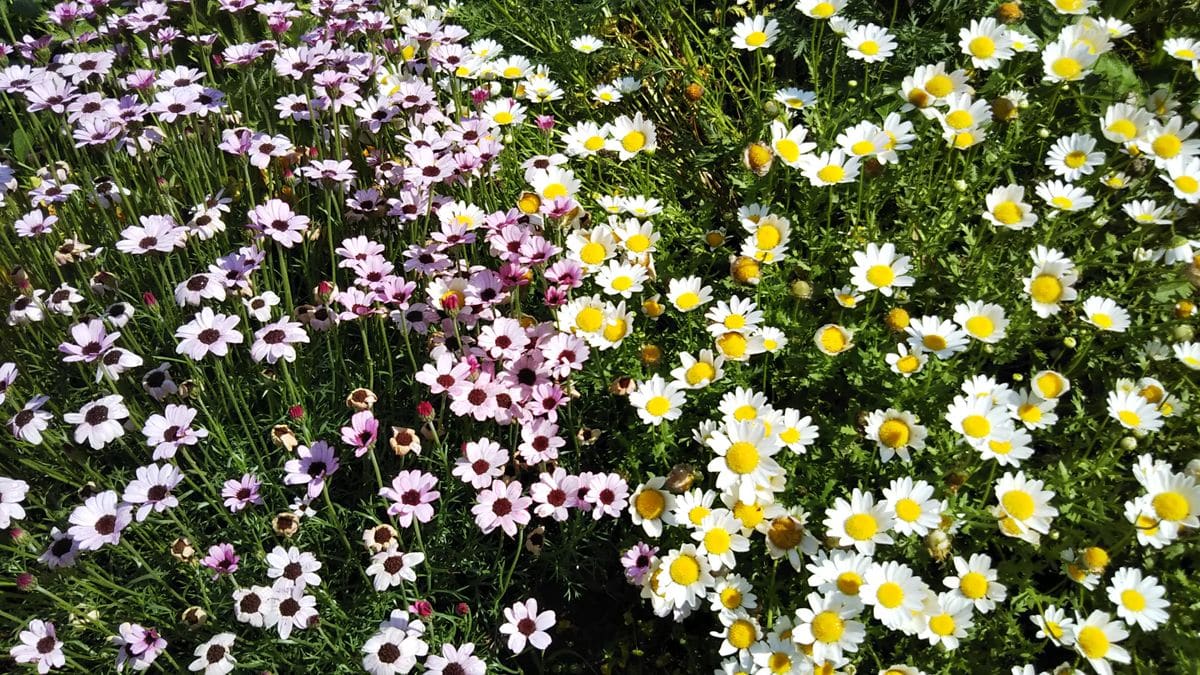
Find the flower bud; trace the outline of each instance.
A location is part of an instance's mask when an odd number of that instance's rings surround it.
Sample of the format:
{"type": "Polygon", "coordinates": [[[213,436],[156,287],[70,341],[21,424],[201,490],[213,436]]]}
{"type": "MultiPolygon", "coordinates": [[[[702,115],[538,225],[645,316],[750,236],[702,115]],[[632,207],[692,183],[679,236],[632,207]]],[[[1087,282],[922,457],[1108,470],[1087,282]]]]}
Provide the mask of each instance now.
{"type": "Polygon", "coordinates": [[[694,103],[700,100],[703,95],[704,91],[703,87],[699,83],[693,82],[688,84],[684,91],[684,95],[687,100],[694,103]]]}
{"type": "Polygon", "coordinates": [[[1185,324],[1176,326],[1173,330],[1173,337],[1179,341],[1191,341],[1194,337],[1194,328],[1190,325],[1185,324]]]}
{"type": "Polygon", "coordinates": [[[804,280],[797,280],[790,283],[789,290],[792,296],[797,299],[806,300],[811,298],[813,293],[813,289],[810,283],[804,280]]]}
{"type": "Polygon", "coordinates": [[[1074,349],[1077,345],[1077,341],[1075,337],[1071,336],[1066,336],[1062,341],[1063,346],[1069,349],[1074,349]]]}
{"type": "Polygon", "coordinates": [[[1119,444],[1122,450],[1128,452],[1134,451],[1138,446],[1138,440],[1132,436],[1126,436],[1121,439],[1119,444]]]}

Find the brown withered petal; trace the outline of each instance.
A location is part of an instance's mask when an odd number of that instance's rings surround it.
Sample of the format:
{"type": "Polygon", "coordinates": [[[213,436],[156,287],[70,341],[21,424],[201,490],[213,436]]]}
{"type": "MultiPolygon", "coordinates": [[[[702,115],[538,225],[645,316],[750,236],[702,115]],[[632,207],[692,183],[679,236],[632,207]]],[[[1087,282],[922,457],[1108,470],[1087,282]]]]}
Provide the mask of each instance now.
{"type": "Polygon", "coordinates": [[[668,474],[665,480],[664,487],[669,491],[676,494],[681,494],[690,490],[696,479],[696,471],[694,466],[690,464],[682,463],[674,466],[668,474]]]}
{"type": "Polygon", "coordinates": [[[181,562],[188,563],[193,561],[195,553],[195,549],[187,538],[180,537],[174,540],[170,547],[170,552],[172,556],[181,562]]]}
{"type": "Polygon", "coordinates": [[[636,390],[636,382],[631,376],[620,376],[611,383],[609,388],[610,392],[616,395],[626,396],[636,390]]]}
{"type": "Polygon", "coordinates": [[[272,523],[272,528],[276,534],[289,538],[293,536],[298,532],[299,526],[299,519],[294,513],[288,512],[282,512],[275,516],[272,523]]]}
{"type": "Polygon", "coordinates": [[[346,398],[346,405],[350,408],[356,411],[363,411],[371,409],[378,399],[377,395],[372,391],[368,389],[359,387],[352,391],[346,398]]]}
{"type": "Polygon", "coordinates": [[[422,446],[420,437],[415,430],[405,427],[392,427],[392,434],[389,440],[389,444],[393,451],[398,456],[404,456],[411,452],[420,454],[422,446]]]}
{"type": "Polygon", "coordinates": [[[376,553],[386,548],[392,542],[396,541],[398,534],[395,528],[388,524],[384,523],[368,529],[364,532],[364,544],[371,552],[376,553]]]}
{"type": "Polygon", "coordinates": [[[272,441],[289,452],[293,451],[300,444],[295,434],[287,424],[280,424],[272,427],[271,434],[272,441]]]}
{"type": "Polygon", "coordinates": [[[601,434],[601,431],[597,429],[590,429],[582,426],[577,433],[576,436],[580,444],[586,446],[591,446],[598,440],[601,434]]]}
{"type": "Polygon", "coordinates": [[[540,555],[545,542],[544,527],[540,526],[528,532],[525,539],[524,545],[526,550],[533,554],[535,557],[540,555]]]}
{"type": "Polygon", "coordinates": [[[199,627],[207,623],[208,616],[206,611],[202,608],[198,606],[192,606],[184,610],[181,616],[181,621],[191,627],[199,627]]]}

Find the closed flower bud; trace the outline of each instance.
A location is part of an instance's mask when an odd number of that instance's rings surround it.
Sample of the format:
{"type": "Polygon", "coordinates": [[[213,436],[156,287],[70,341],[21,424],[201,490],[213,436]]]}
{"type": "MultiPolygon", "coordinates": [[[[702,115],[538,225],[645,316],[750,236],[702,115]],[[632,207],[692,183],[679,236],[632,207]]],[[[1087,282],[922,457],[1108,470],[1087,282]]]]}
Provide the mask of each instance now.
{"type": "Polygon", "coordinates": [[[184,610],[181,616],[181,621],[188,626],[192,628],[197,628],[206,624],[208,617],[207,612],[202,608],[198,606],[193,606],[184,610]]]}
{"type": "Polygon", "coordinates": [[[768,100],[763,105],[763,111],[767,118],[773,118],[779,115],[780,111],[779,104],[773,100],[768,100]]]}
{"type": "Polygon", "coordinates": [[[726,237],[724,232],[717,230],[710,230],[705,235],[704,239],[707,246],[711,249],[715,249],[723,245],[726,237]]]}
{"type": "Polygon", "coordinates": [[[1085,549],[1081,552],[1080,559],[1083,564],[1087,567],[1089,571],[1098,574],[1103,572],[1109,562],[1109,553],[1104,549],[1096,546],[1092,546],[1085,549]]]}
{"type": "Polygon", "coordinates": [[[789,290],[791,294],[796,299],[807,300],[811,298],[813,293],[813,289],[810,283],[804,280],[797,280],[790,283],[789,290]]]}
{"type": "Polygon", "coordinates": [[[1020,2],[1014,1],[1010,2],[1004,2],[997,8],[996,17],[1000,22],[1008,24],[1014,24],[1020,22],[1024,17],[1020,2]]]}
{"type": "Polygon", "coordinates": [[[691,489],[696,479],[696,468],[690,464],[682,463],[674,466],[669,473],[665,480],[664,487],[671,492],[677,494],[681,494],[691,489]]]}
{"type": "Polygon", "coordinates": [[[646,344],[641,347],[639,355],[643,364],[647,366],[653,366],[659,363],[662,357],[662,349],[656,345],[652,344],[646,344]]]}
{"type": "Polygon", "coordinates": [[[1062,339],[1063,346],[1069,349],[1074,349],[1077,345],[1077,340],[1072,336],[1068,336],[1062,339]]]}
{"type": "Polygon", "coordinates": [[[288,425],[280,424],[272,427],[271,434],[271,438],[274,443],[289,452],[292,452],[300,444],[295,434],[288,425]]]}
{"type": "Polygon", "coordinates": [[[171,544],[169,549],[172,556],[180,562],[185,563],[190,563],[194,561],[195,549],[187,538],[180,537],[175,539],[171,544]]]}
{"type": "Polygon", "coordinates": [[[37,580],[35,576],[27,572],[21,572],[16,577],[15,582],[17,590],[24,592],[30,592],[36,589],[37,585],[37,580]]]}
{"type": "Polygon", "coordinates": [[[743,164],[754,173],[759,176],[765,175],[770,169],[773,163],[774,155],[770,148],[766,144],[759,142],[754,142],[747,146],[743,155],[743,164]]]}
{"type": "Polygon", "coordinates": [[[275,533],[289,539],[298,532],[299,526],[299,519],[294,513],[288,512],[283,512],[276,515],[272,522],[272,528],[275,533]]]}
{"type": "Polygon", "coordinates": [[[1043,128],[1038,129],[1037,134],[1039,137],[1044,139],[1049,137],[1050,133],[1048,129],[1043,127],[1043,128]]]}
{"type": "Polygon", "coordinates": [[[1189,341],[1193,339],[1194,335],[1194,330],[1192,326],[1185,324],[1176,326],[1173,330],[1173,337],[1179,341],[1189,341]]]}
{"type": "Polygon", "coordinates": [[[1196,312],[1196,308],[1195,304],[1187,300],[1181,300],[1175,304],[1174,311],[1176,318],[1183,319],[1193,316],[1196,312]]]}
{"type": "Polygon", "coordinates": [[[1132,436],[1125,436],[1120,441],[1120,446],[1123,451],[1130,452],[1136,450],[1138,443],[1137,439],[1132,436]]]}
{"type": "Polygon", "coordinates": [[[699,101],[705,91],[699,83],[693,82],[688,84],[684,91],[684,95],[687,100],[693,103],[699,101]]]}
{"type": "Polygon", "coordinates": [[[946,559],[949,555],[951,548],[951,538],[943,529],[936,529],[929,532],[925,539],[925,545],[928,552],[934,560],[940,562],[946,559]]]}
{"type": "Polygon", "coordinates": [[[398,456],[405,456],[411,452],[420,455],[422,446],[420,437],[413,428],[402,427],[393,427],[391,436],[389,440],[389,445],[393,451],[398,456]]]}
{"type": "Polygon", "coordinates": [[[991,111],[994,120],[998,122],[1008,122],[1016,118],[1018,111],[1017,107],[1010,99],[1003,97],[997,97],[991,101],[991,111]]]}
{"type": "Polygon", "coordinates": [[[738,256],[731,261],[730,273],[732,278],[737,282],[748,285],[757,285],[761,279],[761,271],[759,263],[752,258],[745,256],[738,256]]]}
{"type": "Polygon", "coordinates": [[[633,392],[636,388],[636,382],[632,377],[626,376],[620,376],[613,380],[609,387],[609,391],[616,395],[625,396],[633,392]]]}

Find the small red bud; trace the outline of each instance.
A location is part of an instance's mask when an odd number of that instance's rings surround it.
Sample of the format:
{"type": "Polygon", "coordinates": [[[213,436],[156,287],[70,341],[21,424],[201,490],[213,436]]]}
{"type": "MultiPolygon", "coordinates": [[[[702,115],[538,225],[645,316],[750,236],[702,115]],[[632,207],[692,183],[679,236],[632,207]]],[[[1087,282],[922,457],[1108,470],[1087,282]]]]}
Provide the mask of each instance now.
{"type": "Polygon", "coordinates": [[[304,409],[302,405],[297,404],[291,406],[288,411],[289,417],[294,420],[298,420],[304,417],[304,409]]]}
{"type": "Polygon", "coordinates": [[[152,307],[157,306],[158,301],[155,295],[151,291],[147,291],[142,294],[143,301],[146,305],[152,307]]]}

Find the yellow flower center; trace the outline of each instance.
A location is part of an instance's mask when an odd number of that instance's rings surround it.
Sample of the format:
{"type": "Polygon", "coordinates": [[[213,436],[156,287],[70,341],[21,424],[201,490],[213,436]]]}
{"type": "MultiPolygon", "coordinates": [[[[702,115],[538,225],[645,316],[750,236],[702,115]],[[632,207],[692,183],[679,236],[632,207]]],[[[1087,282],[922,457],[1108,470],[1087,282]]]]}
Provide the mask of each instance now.
{"type": "Polygon", "coordinates": [[[863,513],[853,515],[846,519],[845,524],[846,533],[852,538],[857,541],[867,541],[873,538],[878,530],[878,524],[876,520],[872,515],[863,513]]]}
{"type": "Polygon", "coordinates": [[[712,380],[715,376],[715,370],[713,366],[705,362],[697,362],[686,371],[685,378],[689,385],[696,386],[703,382],[712,380]]]}
{"type": "Polygon", "coordinates": [[[773,225],[769,224],[762,224],[754,233],[757,248],[761,250],[769,250],[778,246],[782,239],[782,235],[779,229],[773,225]]]}
{"type": "Polygon", "coordinates": [[[791,672],[793,669],[791,657],[785,652],[774,652],[767,658],[767,665],[772,674],[782,675],[791,672]]]}
{"type": "Polygon", "coordinates": [[[986,595],[988,588],[988,581],[984,575],[978,572],[969,572],[961,577],[959,588],[963,595],[968,598],[973,600],[982,598],[986,595]]]}
{"type": "Polygon", "coordinates": [[[1076,641],[1081,651],[1087,659],[1099,659],[1104,657],[1109,650],[1110,643],[1108,638],[1100,628],[1088,625],[1079,630],[1076,637],[1076,641]]]}
{"type": "Polygon", "coordinates": [[[886,446],[893,449],[905,446],[909,442],[911,432],[909,426],[902,420],[893,418],[885,421],[881,424],[878,433],[879,440],[886,446]]]}
{"type": "Polygon", "coordinates": [[[585,264],[592,265],[597,265],[604,261],[607,253],[606,249],[602,244],[594,242],[589,242],[580,248],[580,258],[585,264]]]}
{"type": "Polygon", "coordinates": [[[978,36],[969,41],[968,46],[968,50],[972,56],[982,59],[988,59],[996,52],[996,46],[994,40],[987,36],[978,36]]]}
{"type": "Polygon", "coordinates": [[[1122,137],[1127,141],[1131,140],[1138,135],[1137,127],[1131,120],[1123,118],[1115,121],[1107,127],[1107,131],[1114,134],[1122,137]]]}
{"type": "Polygon", "coordinates": [[[632,131],[625,135],[621,142],[623,149],[627,152],[633,153],[641,150],[646,144],[646,138],[645,134],[639,131],[632,131]]]}
{"type": "Polygon", "coordinates": [[[1123,410],[1118,412],[1118,417],[1122,423],[1129,427],[1138,427],[1141,423],[1141,418],[1136,412],[1128,410],[1123,410]]]}
{"type": "Polygon", "coordinates": [[[840,574],[836,580],[836,584],[839,591],[847,595],[857,595],[863,582],[862,577],[857,573],[853,571],[848,571],[840,574]]]}
{"type": "Polygon", "coordinates": [[[974,123],[974,119],[970,112],[963,110],[956,110],[946,115],[946,122],[952,129],[959,130],[970,128],[974,123]]]}
{"type": "Polygon", "coordinates": [[[739,314],[731,314],[724,318],[723,325],[730,330],[738,330],[744,328],[746,325],[746,320],[744,316],[739,314]]]}
{"type": "Polygon", "coordinates": [[[962,427],[965,434],[974,438],[984,438],[991,432],[991,425],[989,421],[985,416],[977,414],[973,414],[966,417],[962,420],[962,427]]]}
{"type": "Polygon", "coordinates": [[[498,124],[505,125],[512,123],[514,119],[514,117],[512,113],[508,111],[500,111],[493,116],[493,120],[498,124]]]}
{"type": "Polygon", "coordinates": [[[1142,397],[1151,403],[1159,403],[1163,398],[1165,393],[1162,388],[1152,384],[1149,384],[1142,388],[1138,393],[1142,397]]]}
{"type": "Polygon", "coordinates": [[[645,410],[655,417],[661,417],[667,414],[670,409],[670,403],[669,399],[663,396],[655,396],[647,401],[645,405],[645,410]]]}
{"type": "Polygon", "coordinates": [[[1043,398],[1050,399],[1059,397],[1063,392],[1065,388],[1065,384],[1062,378],[1056,374],[1052,373],[1046,373],[1037,378],[1036,384],[1043,398]]]}
{"type": "Polygon", "coordinates": [[[880,50],[880,45],[876,42],[871,40],[867,40],[858,45],[858,51],[865,55],[870,56],[878,54],[880,50]]]}
{"type": "Polygon", "coordinates": [[[1048,634],[1055,639],[1061,639],[1064,633],[1062,627],[1056,622],[1044,620],[1045,629],[1048,634]]]}
{"type": "Polygon", "coordinates": [[[955,631],[956,625],[952,616],[948,614],[940,614],[930,618],[929,623],[930,630],[935,634],[943,637],[952,635],[955,631]]]}
{"type": "Polygon", "coordinates": [[[703,541],[706,551],[713,554],[720,555],[726,552],[730,549],[731,541],[731,536],[725,529],[717,527],[711,530],[705,534],[703,541]]]}
{"type": "Polygon", "coordinates": [[[723,607],[730,610],[734,610],[741,606],[743,597],[741,592],[735,588],[730,587],[722,590],[719,595],[720,601],[723,607]]]}
{"type": "Polygon", "coordinates": [[[650,488],[645,488],[638,496],[635,500],[635,508],[639,516],[647,520],[653,520],[659,518],[662,514],[665,507],[666,501],[662,493],[658,490],[650,488]]]}
{"type": "Polygon", "coordinates": [[[784,138],[775,142],[774,146],[777,153],[784,161],[790,164],[797,162],[800,155],[800,149],[798,144],[790,139],[784,138]]]}
{"type": "Polygon", "coordinates": [[[832,3],[828,2],[820,2],[811,9],[811,15],[816,18],[822,19],[826,19],[830,17],[835,13],[836,9],[832,3]]]}
{"type": "Polygon", "coordinates": [[[804,530],[800,523],[791,517],[781,517],[773,520],[767,534],[768,541],[778,549],[785,550],[790,550],[799,545],[803,538],[804,530]]]}
{"type": "Polygon", "coordinates": [[[886,287],[891,285],[895,279],[895,274],[892,268],[888,265],[877,264],[868,269],[865,276],[868,282],[877,287],[886,287]]]}
{"type": "Polygon", "coordinates": [[[1151,145],[1153,152],[1158,156],[1165,159],[1169,159],[1174,157],[1182,150],[1182,142],[1176,135],[1169,133],[1165,133],[1156,138],[1151,145]]]}
{"type": "Polygon", "coordinates": [[[1035,504],[1031,495],[1023,490],[1016,489],[1006,492],[1001,499],[1001,503],[1006,512],[1013,518],[1020,520],[1026,520],[1032,517],[1035,511],[1035,504]]]}
{"type": "Polygon", "coordinates": [[[1114,324],[1114,321],[1111,315],[1104,313],[1094,313],[1091,318],[1093,323],[1099,328],[1107,330],[1112,328],[1114,324]]]}
{"type": "Polygon", "coordinates": [[[678,308],[684,311],[692,309],[699,305],[700,301],[700,296],[696,293],[691,291],[687,291],[677,296],[675,303],[678,308]]]}
{"type": "Polygon", "coordinates": [[[1056,207],[1063,210],[1069,210],[1073,208],[1073,200],[1063,195],[1059,195],[1051,198],[1051,204],[1056,207]]]}
{"type": "Polygon", "coordinates": [[[825,183],[837,183],[843,180],[845,176],[845,170],[840,165],[830,164],[819,170],[817,173],[818,178],[825,183]]]}
{"type": "Polygon", "coordinates": [[[817,614],[813,619],[811,629],[815,640],[824,643],[838,643],[845,630],[844,620],[836,613],[831,611],[824,611],[817,614]]]}
{"type": "Polygon", "coordinates": [[[915,500],[906,497],[897,501],[895,508],[896,515],[902,520],[906,522],[914,522],[921,516],[921,510],[920,506],[915,500]]]}
{"type": "Polygon", "coordinates": [[[728,332],[721,336],[717,342],[717,346],[721,350],[722,354],[730,358],[737,359],[745,355],[747,344],[746,338],[739,333],[733,332],[728,332]]]}
{"type": "Polygon", "coordinates": [[[750,473],[758,466],[760,459],[758,448],[754,444],[744,441],[732,443],[726,454],[726,462],[729,468],[736,473],[744,475],[750,473]]]}
{"type": "Polygon", "coordinates": [[[1073,169],[1079,169],[1085,164],[1087,157],[1086,153],[1076,150],[1068,153],[1064,159],[1064,163],[1069,167],[1073,169]]]}
{"type": "Polygon", "coordinates": [[[1024,403],[1018,407],[1018,415],[1021,420],[1027,423],[1037,423],[1042,419],[1043,414],[1040,408],[1036,404],[1030,403],[1024,403]]]}
{"type": "Polygon", "coordinates": [[[904,598],[904,593],[902,587],[898,584],[890,581],[881,584],[876,593],[876,598],[879,603],[886,608],[893,609],[899,606],[902,602],[904,598]]]}
{"type": "Polygon", "coordinates": [[[922,343],[928,350],[936,352],[946,349],[948,345],[947,341],[942,335],[931,334],[923,337],[922,343]]]}
{"type": "Polygon", "coordinates": [[[820,337],[820,343],[829,353],[839,353],[847,348],[848,342],[843,332],[835,327],[831,327],[824,330],[820,337]]]}
{"type": "Polygon", "coordinates": [[[1120,596],[1121,603],[1124,607],[1133,612],[1139,612],[1146,608],[1146,599],[1144,595],[1138,591],[1132,588],[1123,591],[1120,596]]]}
{"type": "Polygon", "coordinates": [[[1018,204],[1012,201],[1004,201],[996,206],[992,213],[997,220],[1006,225],[1012,225],[1021,221],[1023,217],[1022,211],[1018,204]]]}
{"type": "Polygon", "coordinates": [[[1051,66],[1052,72],[1060,78],[1066,80],[1072,80],[1078,78],[1082,72],[1082,65],[1076,58],[1063,56],[1055,60],[1051,66]]]}
{"type": "Polygon", "coordinates": [[[975,135],[969,132],[965,132],[954,135],[954,146],[960,149],[964,149],[972,146],[976,141],[975,135]]]}
{"type": "Polygon", "coordinates": [[[522,71],[519,67],[513,66],[508,66],[502,73],[503,77],[508,78],[516,78],[522,76],[522,71]]]}
{"type": "Polygon", "coordinates": [[[622,275],[612,278],[611,285],[614,290],[621,291],[627,291],[633,286],[634,282],[632,278],[626,275],[622,275]]]}
{"type": "Polygon", "coordinates": [[[944,74],[936,74],[927,81],[924,88],[930,94],[936,97],[941,98],[950,94],[954,88],[953,80],[948,76],[944,74]]]}
{"type": "Polygon", "coordinates": [[[1001,455],[1006,455],[1012,452],[1013,446],[1013,442],[1006,440],[989,440],[988,445],[990,449],[994,454],[1001,455]]]}
{"type": "Polygon", "coordinates": [[[968,319],[965,326],[968,332],[975,337],[982,339],[990,337],[995,332],[995,324],[988,316],[978,315],[968,319]]]}
{"type": "Polygon", "coordinates": [[[1196,178],[1189,176],[1180,176],[1174,180],[1175,187],[1180,191],[1188,194],[1195,193],[1200,187],[1200,182],[1198,182],[1196,178]]]}
{"type": "Polygon", "coordinates": [[[700,566],[696,559],[689,555],[684,554],[680,556],[672,562],[669,568],[669,573],[673,582],[683,586],[687,586],[697,581],[700,576],[700,566]]]}
{"type": "Polygon", "coordinates": [[[596,135],[590,137],[584,141],[583,146],[588,150],[592,152],[596,152],[603,148],[605,141],[603,137],[596,135]]]}
{"type": "Polygon", "coordinates": [[[920,366],[920,361],[915,355],[909,354],[902,357],[896,362],[896,366],[899,371],[903,373],[914,373],[920,366]]]}
{"type": "Polygon", "coordinates": [[[626,238],[624,242],[626,247],[631,251],[637,253],[643,252],[649,248],[651,244],[650,238],[643,234],[639,233],[626,238]]]}
{"type": "Polygon", "coordinates": [[[762,47],[767,41],[768,37],[766,33],[762,31],[755,31],[748,34],[745,39],[746,44],[752,47],[762,47]]]}
{"type": "Polygon", "coordinates": [[[744,528],[754,528],[763,520],[765,512],[763,506],[756,504],[750,504],[739,501],[735,503],[732,510],[734,515],[741,523],[744,528]]]}
{"type": "Polygon", "coordinates": [[[1178,492],[1169,491],[1157,494],[1152,500],[1152,505],[1157,516],[1162,520],[1176,522],[1184,520],[1190,513],[1190,506],[1186,498],[1178,492]]]}
{"type": "Polygon", "coordinates": [[[1043,274],[1036,277],[1032,282],[1030,288],[1031,295],[1035,301],[1045,304],[1052,304],[1057,302],[1062,297],[1064,288],[1062,283],[1056,276],[1048,274],[1043,274]]]}
{"type": "Polygon", "coordinates": [[[578,312],[575,323],[579,329],[589,333],[594,333],[601,329],[603,322],[603,313],[598,309],[594,307],[585,307],[578,312]]]}
{"type": "Polygon", "coordinates": [[[706,517],[712,512],[708,508],[702,505],[698,505],[689,510],[688,515],[689,521],[694,525],[699,526],[705,517],[706,517]]]}

